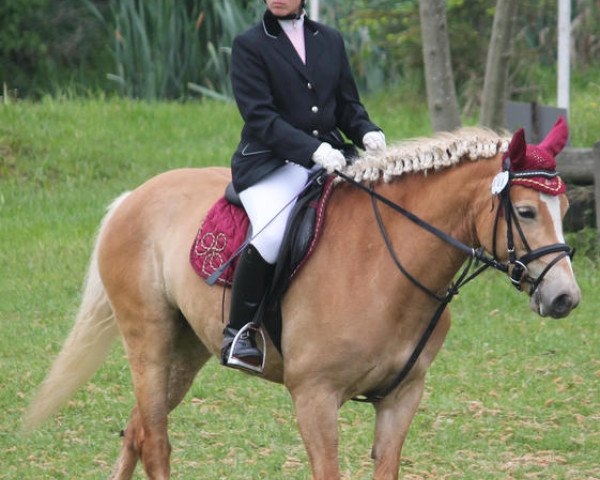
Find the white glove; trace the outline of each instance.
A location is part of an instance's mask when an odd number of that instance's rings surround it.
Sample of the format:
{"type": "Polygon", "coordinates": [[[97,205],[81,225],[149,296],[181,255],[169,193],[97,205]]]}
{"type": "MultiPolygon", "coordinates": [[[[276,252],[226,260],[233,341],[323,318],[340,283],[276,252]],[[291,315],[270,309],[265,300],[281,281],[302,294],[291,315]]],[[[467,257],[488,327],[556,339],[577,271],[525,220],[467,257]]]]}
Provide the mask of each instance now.
{"type": "Polygon", "coordinates": [[[312,155],[312,160],[326,169],[327,173],[332,173],[333,171],[342,169],[346,164],[346,160],[342,152],[332,147],[329,143],[323,142],[312,155]]]}
{"type": "Polygon", "coordinates": [[[386,147],[386,141],[384,133],[381,131],[372,131],[367,133],[363,137],[363,144],[368,154],[369,153],[375,153],[384,150],[386,147]]]}

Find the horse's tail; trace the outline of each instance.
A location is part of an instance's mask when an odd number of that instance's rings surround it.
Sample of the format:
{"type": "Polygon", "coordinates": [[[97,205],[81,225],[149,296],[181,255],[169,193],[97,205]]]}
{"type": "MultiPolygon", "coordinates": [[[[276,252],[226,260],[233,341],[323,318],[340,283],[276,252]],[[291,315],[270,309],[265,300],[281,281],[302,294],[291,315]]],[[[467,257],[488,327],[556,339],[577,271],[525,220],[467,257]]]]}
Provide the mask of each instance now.
{"type": "Polygon", "coordinates": [[[111,215],[127,196],[130,192],[126,192],[116,199],[110,206],[100,226],[84,285],[82,299],[74,326],[66,340],[48,375],[40,387],[24,418],[23,426],[26,431],[31,431],[59,409],[70,397],[80,385],[87,381],[103,362],[110,347],[118,334],[116,320],[98,271],[98,246],[101,235],[111,215]]]}

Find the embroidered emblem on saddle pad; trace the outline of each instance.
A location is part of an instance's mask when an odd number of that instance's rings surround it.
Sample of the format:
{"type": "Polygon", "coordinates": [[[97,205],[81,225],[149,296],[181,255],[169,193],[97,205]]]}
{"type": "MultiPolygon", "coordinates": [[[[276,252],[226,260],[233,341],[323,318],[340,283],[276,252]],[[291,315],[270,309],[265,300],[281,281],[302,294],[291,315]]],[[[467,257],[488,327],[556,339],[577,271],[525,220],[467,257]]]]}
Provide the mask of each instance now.
{"type": "MultiPolygon", "coordinates": [[[[198,275],[206,279],[220,268],[236,251],[246,238],[249,225],[249,220],[243,208],[231,204],[223,196],[210,209],[197,235],[190,252],[190,263],[198,275]]],[[[226,268],[216,282],[222,285],[231,286],[236,260],[226,268]]]]}
{"type": "MultiPolygon", "coordinates": [[[[218,270],[237,251],[248,235],[249,221],[245,211],[241,208],[228,202],[223,196],[210,209],[200,228],[190,251],[190,262],[196,273],[205,280],[218,270]]],[[[278,262],[278,271],[285,265],[287,278],[291,278],[297,273],[316,248],[322,230],[326,205],[333,190],[333,177],[328,177],[324,185],[317,185],[308,189],[306,193],[300,198],[291,214],[278,262]]],[[[222,273],[216,282],[221,285],[231,287],[236,263],[234,260],[222,273]]]]}

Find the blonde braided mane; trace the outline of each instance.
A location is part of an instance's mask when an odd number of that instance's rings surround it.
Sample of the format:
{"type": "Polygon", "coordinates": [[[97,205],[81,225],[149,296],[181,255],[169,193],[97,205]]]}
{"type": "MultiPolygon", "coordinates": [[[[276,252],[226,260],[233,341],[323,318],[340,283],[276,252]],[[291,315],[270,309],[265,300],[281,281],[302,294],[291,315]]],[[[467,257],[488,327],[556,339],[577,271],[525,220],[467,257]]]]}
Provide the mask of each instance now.
{"type": "Polygon", "coordinates": [[[503,152],[507,150],[510,139],[485,128],[466,127],[451,133],[441,133],[429,138],[417,138],[404,141],[391,145],[383,152],[372,154],[365,154],[357,158],[354,163],[344,168],[343,173],[353,177],[357,181],[377,181],[382,176],[384,181],[388,182],[404,173],[415,172],[421,172],[426,175],[430,170],[437,170],[449,167],[458,163],[464,158],[474,161],[480,159],[487,159],[495,157],[498,152],[503,152]]]}

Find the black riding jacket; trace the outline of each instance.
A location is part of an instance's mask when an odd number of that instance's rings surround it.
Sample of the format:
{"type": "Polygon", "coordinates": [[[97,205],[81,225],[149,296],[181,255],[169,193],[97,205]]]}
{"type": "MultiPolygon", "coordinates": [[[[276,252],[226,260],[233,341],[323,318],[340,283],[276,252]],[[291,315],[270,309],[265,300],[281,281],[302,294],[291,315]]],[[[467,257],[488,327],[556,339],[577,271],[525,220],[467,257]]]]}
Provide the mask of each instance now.
{"type": "Polygon", "coordinates": [[[239,192],[250,186],[287,161],[309,167],[313,166],[312,155],[323,141],[348,153],[349,149],[340,131],[357,146],[363,149],[362,138],[366,132],[381,130],[370,119],[360,100],[355,82],[352,75],[341,34],[333,29],[305,18],[304,25],[306,66],[302,61],[275,17],[267,10],[261,22],[235,38],[232,50],[231,77],[235,98],[244,122],[240,142],[232,158],[233,187],[239,192]]]}

